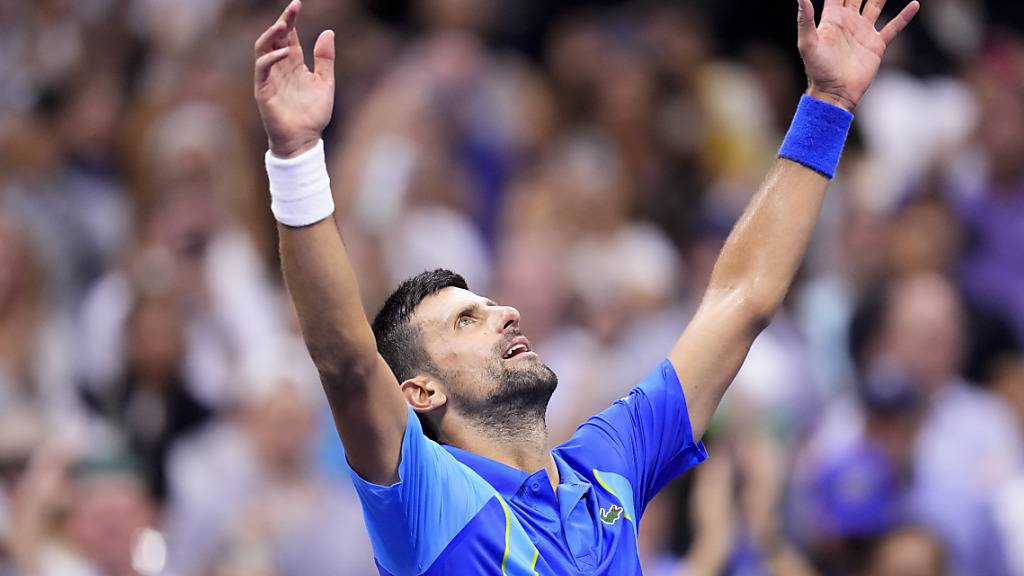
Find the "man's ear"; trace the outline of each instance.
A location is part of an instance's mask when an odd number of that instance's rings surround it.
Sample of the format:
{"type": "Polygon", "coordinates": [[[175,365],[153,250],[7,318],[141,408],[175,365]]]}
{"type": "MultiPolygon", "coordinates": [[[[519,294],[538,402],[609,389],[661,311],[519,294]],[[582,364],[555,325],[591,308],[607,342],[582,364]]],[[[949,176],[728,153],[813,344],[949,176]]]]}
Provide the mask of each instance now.
{"type": "Polygon", "coordinates": [[[441,389],[440,384],[437,380],[429,376],[420,374],[401,383],[401,389],[409,405],[418,413],[425,413],[444,406],[447,402],[447,397],[441,389]]]}

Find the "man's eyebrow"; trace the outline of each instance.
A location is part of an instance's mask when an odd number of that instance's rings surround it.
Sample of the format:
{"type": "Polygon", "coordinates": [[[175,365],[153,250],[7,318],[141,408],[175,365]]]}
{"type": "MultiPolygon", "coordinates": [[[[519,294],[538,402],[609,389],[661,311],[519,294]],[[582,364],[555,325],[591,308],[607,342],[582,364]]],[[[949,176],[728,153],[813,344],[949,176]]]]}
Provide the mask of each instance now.
{"type": "Polygon", "coordinates": [[[466,305],[458,309],[458,312],[450,318],[451,322],[468,313],[478,313],[482,312],[484,307],[497,306],[499,305],[490,299],[486,299],[482,302],[475,302],[466,305]]]}
{"type": "Polygon", "coordinates": [[[480,312],[484,307],[478,302],[473,302],[475,303],[468,304],[459,308],[457,313],[451,317],[450,316],[450,321],[453,321],[469,313],[480,312]]]}

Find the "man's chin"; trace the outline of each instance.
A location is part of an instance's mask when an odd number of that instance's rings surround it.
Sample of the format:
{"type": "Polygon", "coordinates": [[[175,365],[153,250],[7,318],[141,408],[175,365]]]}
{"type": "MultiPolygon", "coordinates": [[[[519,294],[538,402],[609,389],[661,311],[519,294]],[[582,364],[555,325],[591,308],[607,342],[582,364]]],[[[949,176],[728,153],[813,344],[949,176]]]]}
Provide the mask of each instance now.
{"type": "Polygon", "coordinates": [[[523,372],[529,374],[534,388],[549,390],[553,392],[557,385],[557,376],[549,367],[541,362],[539,358],[528,367],[524,367],[523,372]]]}
{"type": "Polygon", "coordinates": [[[511,389],[536,389],[553,388],[557,383],[557,378],[553,371],[541,361],[535,353],[530,352],[517,355],[516,357],[503,361],[504,381],[508,384],[512,384],[511,389]],[[518,358],[518,357],[530,355],[528,357],[518,358]]]}

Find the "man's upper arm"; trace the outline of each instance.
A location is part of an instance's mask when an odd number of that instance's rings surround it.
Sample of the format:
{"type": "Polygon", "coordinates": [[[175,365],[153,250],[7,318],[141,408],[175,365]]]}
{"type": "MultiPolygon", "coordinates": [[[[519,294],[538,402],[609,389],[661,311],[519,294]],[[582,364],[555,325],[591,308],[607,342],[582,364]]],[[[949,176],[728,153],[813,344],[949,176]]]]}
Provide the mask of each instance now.
{"type": "Polygon", "coordinates": [[[702,438],[719,403],[727,388],[735,377],[762,325],[756,321],[757,315],[751,312],[749,304],[738,291],[712,291],[708,292],[693,318],[671,351],[668,357],[674,366],[689,408],[690,421],[695,438],[702,438]]]}
{"type": "Polygon", "coordinates": [[[439,445],[426,437],[414,412],[407,407],[406,425],[401,441],[400,462],[394,483],[381,484],[370,482],[353,470],[352,478],[361,501],[366,524],[372,540],[377,561],[391,574],[421,574],[431,566],[450,543],[495,495],[494,490],[480,477],[460,463],[439,445]]]}
{"type": "Polygon", "coordinates": [[[349,465],[365,479],[382,484],[396,482],[401,450],[401,438],[406,425],[408,406],[397,382],[390,368],[379,354],[374,354],[376,364],[368,370],[335,376],[321,375],[336,426],[344,446],[349,465]],[[360,385],[346,385],[331,381],[335,378],[342,379],[352,378],[361,380],[360,385]]]}
{"type": "Polygon", "coordinates": [[[691,428],[686,399],[671,362],[665,359],[640,382],[626,397],[615,402],[608,408],[584,422],[564,447],[568,451],[582,453],[599,473],[610,472],[622,475],[630,484],[636,513],[642,515],[647,503],[666,485],[682,473],[707,458],[706,448],[695,437],[691,428]]]}

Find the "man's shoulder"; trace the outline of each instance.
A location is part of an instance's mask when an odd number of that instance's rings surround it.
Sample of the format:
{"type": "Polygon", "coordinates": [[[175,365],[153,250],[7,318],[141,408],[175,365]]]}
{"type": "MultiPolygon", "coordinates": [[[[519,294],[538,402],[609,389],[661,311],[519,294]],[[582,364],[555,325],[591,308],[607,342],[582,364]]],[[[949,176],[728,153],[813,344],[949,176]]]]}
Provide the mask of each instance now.
{"type": "Polygon", "coordinates": [[[578,426],[570,438],[555,448],[568,456],[587,459],[597,459],[610,457],[608,443],[601,440],[613,441],[612,437],[626,434],[639,433],[633,430],[646,425],[638,415],[644,408],[657,410],[668,405],[673,405],[676,398],[685,403],[677,375],[671,361],[666,358],[657,363],[641,380],[638,384],[603,410],[589,417],[578,426]]]}
{"type": "Polygon", "coordinates": [[[594,417],[591,417],[577,428],[573,435],[567,440],[551,449],[553,456],[578,473],[585,476],[595,469],[618,470],[622,468],[622,455],[614,446],[613,442],[608,439],[592,421],[594,417]]]}

